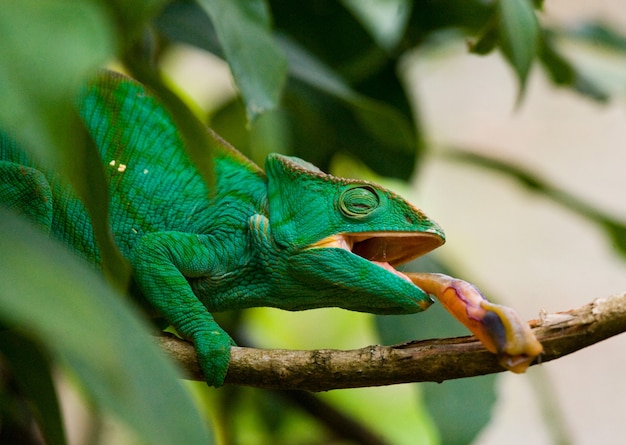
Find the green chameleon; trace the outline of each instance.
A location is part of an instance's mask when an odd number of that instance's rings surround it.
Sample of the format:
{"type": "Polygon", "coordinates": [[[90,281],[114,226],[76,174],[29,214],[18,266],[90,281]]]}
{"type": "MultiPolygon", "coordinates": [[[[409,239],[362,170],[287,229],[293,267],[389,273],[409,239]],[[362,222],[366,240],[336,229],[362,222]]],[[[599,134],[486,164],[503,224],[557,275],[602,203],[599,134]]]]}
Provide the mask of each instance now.
{"type": "MultiPolygon", "coordinates": [[[[380,314],[402,314],[422,311],[432,303],[430,296],[394,268],[443,244],[444,232],[422,212],[391,191],[370,182],[333,177],[300,159],[273,154],[267,156],[265,172],[223,141],[215,154],[215,189],[210,191],[186,155],[175,125],[163,106],[140,84],[124,76],[105,71],[90,82],[80,100],[80,113],[100,152],[109,185],[111,226],[119,248],[132,264],[135,295],[148,301],[183,337],[193,340],[207,384],[221,386],[228,368],[232,339],[215,321],[211,312],[262,306],[276,307],[292,311],[323,307],[335,307],[380,314]]],[[[75,195],[58,177],[37,166],[6,136],[0,140],[0,202],[24,213],[96,267],[101,261],[87,212],[75,195]]]]}

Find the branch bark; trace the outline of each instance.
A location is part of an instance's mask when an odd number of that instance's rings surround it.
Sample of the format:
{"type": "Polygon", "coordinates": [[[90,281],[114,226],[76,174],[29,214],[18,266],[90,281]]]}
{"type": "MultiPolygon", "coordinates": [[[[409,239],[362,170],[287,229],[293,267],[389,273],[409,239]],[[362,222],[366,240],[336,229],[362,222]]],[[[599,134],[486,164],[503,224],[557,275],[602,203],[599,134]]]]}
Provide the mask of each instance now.
{"type": "MultiPolygon", "coordinates": [[[[417,341],[390,346],[370,346],[355,350],[319,350],[307,351],[232,347],[231,358],[225,383],[230,384],[279,389],[295,389],[313,391],[324,391],[333,389],[378,386],[412,382],[432,381],[436,382],[505,371],[498,363],[495,356],[484,349],[477,339],[469,336],[453,338],[417,341]]],[[[626,293],[597,299],[579,308],[564,312],[541,315],[540,319],[528,322],[543,347],[545,351],[533,365],[550,361],[569,354],[626,331],[626,293]]],[[[158,337],[161,346],[183,366],[191,380],[204,380],[192,344],[171,336],[158,337]]]]}

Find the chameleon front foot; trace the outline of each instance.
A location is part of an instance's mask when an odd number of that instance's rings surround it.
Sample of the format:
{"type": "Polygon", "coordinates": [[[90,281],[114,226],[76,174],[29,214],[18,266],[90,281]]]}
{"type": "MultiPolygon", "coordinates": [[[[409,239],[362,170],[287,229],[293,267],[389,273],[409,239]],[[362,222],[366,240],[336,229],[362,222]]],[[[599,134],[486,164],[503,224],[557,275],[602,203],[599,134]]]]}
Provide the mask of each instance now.
{"type": "Polygon", "coordinates": [[[503,367],[516,373],[523,373],[537,356],[542,353],[543,348],[530,329],[527,323],[523,322],[513,309],[489,302],[473,284],[441,274],[421,273],[406,273],[413,283],[426,292],[436,297],[451,314],[464,325],[480,340],[487,350],[497,355],[500,363],[503,367]]]}
{"type": "Polygon", "coordinates": [[[228,334],[220,330],[221,331],[207,331],[195,334],[193,337],[194,346],[197,353],[199,363],[205,377],[206,383],[210,386],[219,387],[223,385],[228,369],[230,358],[230,347],[235,344],[228,334]]]}

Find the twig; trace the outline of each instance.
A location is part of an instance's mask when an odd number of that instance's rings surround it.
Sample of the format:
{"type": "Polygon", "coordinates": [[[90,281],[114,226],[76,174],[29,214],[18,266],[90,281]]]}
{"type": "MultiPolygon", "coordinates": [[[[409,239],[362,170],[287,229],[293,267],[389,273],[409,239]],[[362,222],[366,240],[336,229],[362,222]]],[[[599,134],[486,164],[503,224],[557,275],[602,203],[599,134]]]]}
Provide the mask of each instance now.
{"type": "MultiPolygon", "coordinates": [[[[332,389],[377,386],[414,382],[429,381],[440,382],[446,380],[494,373],[503,371],[494,355],[485,350],[473,336],[443,339],[415,341],[392,346],[370,346],[356,350],[320,350],[306,351],[233,347],[226,383],[230,384],[279,389],[296,389],[314,391],[324,391],[332,389]]],[[[544,347],[544,352],[534,364],[547,362],[569,354],[626,331],[626,293],[606,298],[601,298],[577,309],[553,314],[541,314],[541,318],[530,322],[533,331],[544,347]]],[[[183,366],[192,380],[203,380],[192,344],[173,337],[165,336],[159,339],[161,346],[183,366]]]]}

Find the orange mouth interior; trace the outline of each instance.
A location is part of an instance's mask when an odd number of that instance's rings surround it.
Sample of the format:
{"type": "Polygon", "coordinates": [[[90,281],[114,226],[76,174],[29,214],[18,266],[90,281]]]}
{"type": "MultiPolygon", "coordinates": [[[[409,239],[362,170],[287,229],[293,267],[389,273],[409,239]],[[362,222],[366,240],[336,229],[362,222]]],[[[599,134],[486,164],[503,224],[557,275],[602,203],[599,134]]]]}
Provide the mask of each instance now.
{"type": "Polygon", "coordinates": [[[381,267],[386,270],[410,282],[408,277],[395,269],[395,266],[403,264],[427,253],[443,244],[443,240],[440,236],[430,233],[380,232],[366,232],[362,233],[347,233],[331,235],[315,243],[311,248],[338,248],[346,250],[381,267]]]}

